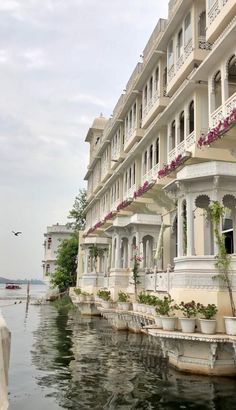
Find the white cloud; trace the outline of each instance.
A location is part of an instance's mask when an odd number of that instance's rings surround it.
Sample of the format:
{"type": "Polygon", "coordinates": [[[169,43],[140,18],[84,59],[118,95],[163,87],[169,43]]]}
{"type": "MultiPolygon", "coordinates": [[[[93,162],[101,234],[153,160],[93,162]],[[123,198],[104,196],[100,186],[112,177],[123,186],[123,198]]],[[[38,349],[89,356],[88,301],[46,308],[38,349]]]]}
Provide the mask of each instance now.
{"type": "Polygon", "coordinates": [[[29,49],[22,53],[23,58],[25,59],[26,67],[32,69],[39,69],[44,68],[44,67],[49,65],[48,56],[47,58],[46,53],[44,50],[40,49],[29,49]]]}

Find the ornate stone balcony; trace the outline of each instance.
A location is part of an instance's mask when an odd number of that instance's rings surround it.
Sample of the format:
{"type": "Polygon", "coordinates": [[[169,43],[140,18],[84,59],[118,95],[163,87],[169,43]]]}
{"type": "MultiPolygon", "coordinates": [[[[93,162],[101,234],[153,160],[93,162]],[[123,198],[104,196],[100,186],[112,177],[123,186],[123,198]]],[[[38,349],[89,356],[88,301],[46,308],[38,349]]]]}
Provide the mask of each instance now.
{"type": "Polygon", "coordinates": [[[207,41],[215,41],[220,34],[229,23],[233,16],[235,16],[236,4],[235,0],[215,0],[211,7],[208,11],[207,16],[207,30],[206,28],[207,41]]]}
{"type": "Polygon", "coordinates": [[[193,144],[194,144],[196,140],[195,135],[195,131],[192,132],[192,133],[187,136],[187,137],[168,153],[168,157],[167,160],[169,164],[172,160],[174,160],[179,154],[183,155],[185,151],[188,151],[193,144]]]}
{"type": "Polygon", "coordinates": [[[212,113],[210,117],[209,124],[210,128],[217,126],[218,122],[222,120],[229,115],[232,110],[232,109],[236,107],[236,91],[231,97],[226,100],[225,104],[224,104],[219,107],[212,113]]]}
{"type": "Polygon", "coordinates": [[[152,179],[157,177],[158,169],[159,171],[159,163],[155,165],[155,166],[142,176],[142,183],[144,183],[146,181],[150,182],[152,179]]]}
{"type": "Polygon", "coordinates": [[[140,128],[132,128],[125,132],[124,147],[124,151],[127,152],[129,151],[132,146],[142,138],[144,134],[144,130],[140,128]]]}

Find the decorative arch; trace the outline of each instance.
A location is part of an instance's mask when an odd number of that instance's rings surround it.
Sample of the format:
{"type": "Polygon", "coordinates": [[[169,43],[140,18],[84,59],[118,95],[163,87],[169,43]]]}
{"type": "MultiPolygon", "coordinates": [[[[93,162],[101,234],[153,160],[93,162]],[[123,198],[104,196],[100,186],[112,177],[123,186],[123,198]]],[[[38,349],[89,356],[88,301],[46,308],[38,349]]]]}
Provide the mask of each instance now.
{"type": "Polygon", "coordinates": [[[207,195],[206,194],[202,194],[202,195],[197,196],[195,200],[195,205],[197,208],[206,209],[207,209],[210,203],[210,197],[207,195]]]}
{"type": "Polygon", "coordinates": [[[222,105],[222,79],[221,70],[218,70],[215,74],[213,78],[213,89],[215,101],[214,108],[215,110],[222,105]]]}
{"type": "Polygon", "coordinates": [[[231,209],[235,209],[236,207],[236,197],[234,195],[230,194],[227,194],[223,196],[222,201],[224,207],[231,209]]]}
{"type": "Polygon", "coordinates": [[[190,134],[194,131],[195,127],[194,118],[194,100],[192,100],[189,105],[188,108],[189,125],[189,134],[190,134]]]}
{"type": "Polygon", "coordinates": [[[231,55],[227,61],[226,68],[226,74],[228,82],[228,97],[230,97],[235,93],[236,89],[236,55],[234,54],[232,55],[231,55]]]}
{"type": "Polygon", "coordinates": [[[145,235],[142,240],[143,246],[143,264],[144,268],[149,268],[153,267],[153,262],[154,264],[153,257],[154,240],[153,236],[149,235],[145,235]]]}
{"type": "Polygon", "coordinates": [[[180,138],[179,142],[185,141],[184,140],[185,136],[185,115],[184,110],[180,113],[179,118],[179,140],[180,138]]]}

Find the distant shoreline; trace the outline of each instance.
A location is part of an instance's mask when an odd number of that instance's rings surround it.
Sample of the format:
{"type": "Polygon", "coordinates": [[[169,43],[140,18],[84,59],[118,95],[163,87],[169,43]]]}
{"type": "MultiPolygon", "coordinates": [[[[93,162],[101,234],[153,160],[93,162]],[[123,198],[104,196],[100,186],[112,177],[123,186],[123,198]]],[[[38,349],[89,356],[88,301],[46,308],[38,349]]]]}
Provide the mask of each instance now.
{"type": "Polygon", "coordinates": [[[38,279],[10,279],[2,277],[0,277],[0,284],[12,283],[19,284],[27,284],[29,282],[30,284],[37,285],[43,285],[46,283],[38,279]]]}

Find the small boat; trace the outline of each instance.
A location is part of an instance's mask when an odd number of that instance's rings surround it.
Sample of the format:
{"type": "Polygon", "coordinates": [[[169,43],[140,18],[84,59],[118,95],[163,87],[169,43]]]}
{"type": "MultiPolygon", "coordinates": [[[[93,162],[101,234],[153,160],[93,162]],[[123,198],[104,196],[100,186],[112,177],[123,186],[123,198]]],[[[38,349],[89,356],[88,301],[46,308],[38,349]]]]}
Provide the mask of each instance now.
{"type": "Polygon", "coordinates": [[[17,285],[19,284],[10,283],[6,283],[6,284],[5,288],[8,289],[14,290],[21,289],[21,286],[17,285]]]}

